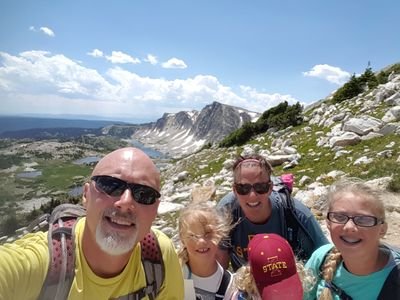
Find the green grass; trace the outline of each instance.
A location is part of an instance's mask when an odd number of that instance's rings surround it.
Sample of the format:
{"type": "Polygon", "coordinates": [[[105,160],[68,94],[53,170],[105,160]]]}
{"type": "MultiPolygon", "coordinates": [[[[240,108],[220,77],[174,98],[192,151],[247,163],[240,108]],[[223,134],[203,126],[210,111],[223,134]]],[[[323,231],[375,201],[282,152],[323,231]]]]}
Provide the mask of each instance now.
{"type": "Polygon", "coordinates": [[[42,170],[42,175],[34,178],[22,178],[12,177],[5,179],[7,180],[0,185],[0,192],[2,192],[2,201],[0,201],[0,205],[6,202],[28,199],[35,197],[37,197],[39,191],[42,196],[49,196],[56,192],[62,192],[65,194],[74,186],[83,184],[83,181],[76,182],[73,178],[77,176],[82,176],[86,178],[88,177],[91,171],[91,167],[80,165],[75,165],[70,162],[64,162],[56,160],[51,160],[49,161],[45,161],[39,162],[39,166],[34,167],[38,170],[42,170]]]}
{"type": "Polygon", "coordinates": [[[43,183],[47,189],[55,189],[55,190],[68,188],[74,185],[73,177],[80,176],[89,177],[89,176],[93,168],[83,165],[76,165],[70,162],[66,162],[53,160],[46,163],[48,164],[38,166],[38,169],[42,169],[42,175],[39,180],[39,183],[43,183]]]}

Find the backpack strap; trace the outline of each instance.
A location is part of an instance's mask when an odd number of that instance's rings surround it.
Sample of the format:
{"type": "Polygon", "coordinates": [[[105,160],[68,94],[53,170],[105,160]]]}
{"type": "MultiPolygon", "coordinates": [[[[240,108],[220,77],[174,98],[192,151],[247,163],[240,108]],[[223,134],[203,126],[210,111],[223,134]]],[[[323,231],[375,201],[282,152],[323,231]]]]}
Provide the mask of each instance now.
{"type": "Polygon", "coordinates": [[[151,229],[150,231],[141,242],[142,263],[145,271],[147,287],[147,294],[151,300],[155,299],[160,290],[162,285],[164,281],[165,273],[165,267],[163,261],[162,254],[157,237],[156,237],[154,232],[151,229]]]}
{"type": "Polygon", "coordinates": [[[78,217],[85,215],[87,211],[81,206],[70,204],[64,204],[55,208],[49,218],[48,240],[49,256],[49,265],[47,274],[38,299],[46,300],[55,299],[67,299],[74,278],[75,258],[75,237],[74,230],[78,217]]]}
{"type": "Polygon", "coordinates": [[[163,262],[162,253],[157,238],[152,230],[144,237],[144,239],[140,242],[141,248],[141,259],[145,274],[146,278],[146,286],[138,290],[117,298],[119,300],[139,300],[143,298],[147,295],[150,300],[154,300],[159,292],[164,281],[165,273],[165,267],[163,262]]]}
{"type": "Polygon", "coordinates": [[[288,190],[283,187],[278,193],[283,203],[284,213],[285,218],[286,222],[286,238],[291,246],[293,250],[298,250],[299,247],[298,238],[299,223],[295,215],[296,214],[294,206],[293,200],[288,190]]]}
{"type": "Polygon", "coordinates": [[[299,221],[294,203],[294,200],[289,190],[284,186],[277,190],[276,190],[281,200],[284,216],[283,220],[285,221],[283,228],[286,228],[283,236],[289,243],[295,254],[298,259],[305,261],[310,257],[303,248],[300,242],[299,237],[299,231],[301,230],[305,238],[309,240],[311,244],[315,244],[310,234],[303,224],[299,221]]]}
{"type": "Polygon", "coordinates": [[[232,275],[229,271],[225,270],[224,271],[220,285],[218,291],[216,292],[215,299],[223,299],[225,295],[227,289],[231,280],[232,275]]]}
{"type": "Polygon", "coordinates": [[[273,183],[273,190],[278,193],[279,197],[280,197],[283,208],[285,224],[284,228],[286,227],[284,234],[282,235],[289,242],[297,257],[299,250],[298,233],[300,223],[297,218],[293,199],[291,196],[291,191],[287,185],[284,182],[281,177],[271,176],[271,180],[273,183]]]}
{"type": "Polygon", "coordinates": [[[391,299],[400,299],[400,263],[398,263],[391,271],[387,277],[381,290],[378,297],[378,300],[391,299]]]}

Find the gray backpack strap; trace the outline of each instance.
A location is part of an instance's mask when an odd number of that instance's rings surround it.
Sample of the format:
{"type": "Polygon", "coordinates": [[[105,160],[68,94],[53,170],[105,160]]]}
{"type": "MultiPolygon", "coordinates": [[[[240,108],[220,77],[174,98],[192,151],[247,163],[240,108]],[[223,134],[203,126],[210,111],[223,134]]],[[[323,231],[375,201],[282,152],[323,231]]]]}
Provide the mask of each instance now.
{"type": "Polygon", "coordinates": [[[162,253],[159,245],[158,240],[153,231],[150,231],[144,238],[140,243],[141,245],[141,258],[143,267],[145,272],[146,280],[146,286],[138,290],[123,296],[116,298],[119,300],[139,300],[143,298],[147,295],[150,300],[154,300],[158,294],[164,281],[165,273],[165,267],[163,262],[162,253]]]}
{"type": "Polygon", "coordinates": [[[75,274],[74,275],[75,261],[75,253],[74,230],[77,219],[82,216],[86,215],[86,211],[82,206],[71,204],[62,204],[54,209],[49,219],[48,239],[49,255],[49,266],[46,278],[42,287],[40,295],[38,299],[44,300],[67,299],[75,274]]]}

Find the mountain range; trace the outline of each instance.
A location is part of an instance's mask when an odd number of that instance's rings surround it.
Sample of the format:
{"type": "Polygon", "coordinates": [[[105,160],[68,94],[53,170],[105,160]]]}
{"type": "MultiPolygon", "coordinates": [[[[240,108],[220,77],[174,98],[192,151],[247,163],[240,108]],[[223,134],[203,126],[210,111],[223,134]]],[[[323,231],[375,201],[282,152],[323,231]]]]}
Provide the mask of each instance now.
{"type": "MultiPolygon", "coordinates": [[[[86,121],[53,119],[17,118],[0,118],[4,123],[19,120],[19,129],[25,125],[30,128],[15,130],[11,130],[0,132],[0,138],[27,138],[40,139],[63,138],[71,138],[89,134],[97,136],[108,135],[118,138],[135,140],[168,156],[188,154],[199,149],[206,144],[218,142],[231,132],[241,127],[244,123],[256,120],[260,114],[240,108],[215,102],[206,106],[200,111],[183,111],[176,113],[166,113],[159,119],[154,122],[139,124],[118,124],[108,121],[86,121]]],[[[10,126],[3,126],[9,129],[10,126]]]]}
{"type": "MultiPolygon", "coordinates": [[[[256,152],[266,157],[273,166],[275,175],[291,172],[295,179],[293,195],[310,208],[324,227],[325,223],[324,212],[325,196],[330,185],[337,179],[348,176],[361,178],[382,189],[388,189],[393,192],[400,192],[400,67],[397,73],[391,72],[386,81],[371,88],[365,84],[361,92],[340,102],[335,102],[331,96],[305,109],[302,113],[303,124],[279,130],[272,128],[252,136],[248,142],[240,146],[220,147],[215,143],[198,151],[190,152],[203,143],[217,141],[223,137],[222,130],[228,132],[237,128],[247,120],[258,118],[257,114],[214,102],[199,112],[194,111],[166,114],[156,122],[137,125],[110,125],[100,128],[100,136],[112,135],[124,139],[138,139],[149,145],[165,149],[169,147],[186,150],[187,154],[159,165],[163,183],[161,192],[162,196],[157,224],[169,236],[176,237],[176,217],[180,209],[191,201],[191,193],[194,187],[202,186],[205,195],[213,195],[212,199],[217,200],[232,189],[232,165],[237,155],[256,152]]],[[[12,159],[29,159],[29,169],[38,157],[69,157],[68,152],[80,156],[97,155],[98,144],[82,152],[76,153],[77,145],[72,143],[56,143],[52,141],[44,141],[45,145],[29,141],[22,145],[18,144],[4,145],[7,162],[12,159]]],[[[400,202],[399,193],[385,198],[386,212],[386,221],[389,225],[389,230],[384,241],[400,246],[400,202]]],[[[15,183],[13,177],[6,172],[3,179],[8,191],[15,183]]],[[[44,188],[38,189],[39,183],[33,182],[31,190],[36,192],[34,199],[44,194],[44,188]]],[[[59,175],[68,175],[68,172],[55,171],[59,175]]],[[[77,178],[74,185],[82,184],[77,178]]],[[[28,189],[24,188],[19,191],[25,193],[28,189]]],[[[19,187],[25,182],[17,182],[19,187]]],[[[58,182],[68,181],[64,178],[58,182]]],[[[45,161],[52,164],[52,160],[45,161]]]]}
{"type": "Polygon", "coordinates": [[[244,123],[256,120],[261,114],[240,108],[219,103],[220,102],[214,102],[206,106],[200,111],[182,111],[174,114],[170,113],[165,113],[162,118],[158,119],[157,122],[138,125],[111,125],[103,128],[103,133],[122,138],[132,138],[139,141],[148,147],[155,149],[170,156],[177,156],[192,153],[208,143],[212,144],[221,140],[228,134],[241,127],[244,123]]]}

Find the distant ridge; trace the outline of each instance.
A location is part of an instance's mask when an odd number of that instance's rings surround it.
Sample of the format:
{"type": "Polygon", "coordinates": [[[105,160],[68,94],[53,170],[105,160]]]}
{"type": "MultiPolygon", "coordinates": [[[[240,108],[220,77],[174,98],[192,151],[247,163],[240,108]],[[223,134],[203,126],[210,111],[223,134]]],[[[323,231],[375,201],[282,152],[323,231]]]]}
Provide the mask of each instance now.
{"type": "Polygon", "coordinates": [[[70,119],[21,117],[0,117],[0,138],[15,138],[19,139],[28,138],[38,139],[65,138],[74,138],[84,135],[102,136],[107,135],[122,139],[127,139],[139,142],[145,147],[150,148],[167,156],[177,156],[189,154],[198,150],[205,145],[210,145],[221,141],[224,137],[248,122],[256,120],[260,114],[235,106],[231,106],[215,101],[205,107],[200,111],[183,111],[175,113],[166,113],[155,122],[139,124],[98,120],[74,120],[70,119]]]}
{"type": "Polygon", "coordinates": [[[73,119],[51,118],[30,117],[20,116],[0,116],[0,134],[4,132],[9,132],[25,130],[31,129],[48,128],[75,128],[92,129],[104,127],[113,124],[127,124],[122,122],[99,120],[89,120],[73,119]]]}

